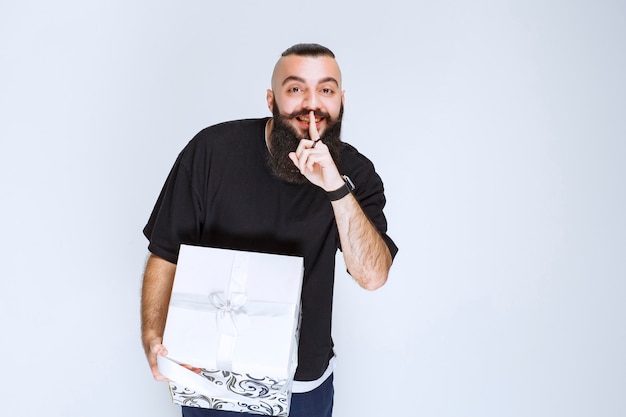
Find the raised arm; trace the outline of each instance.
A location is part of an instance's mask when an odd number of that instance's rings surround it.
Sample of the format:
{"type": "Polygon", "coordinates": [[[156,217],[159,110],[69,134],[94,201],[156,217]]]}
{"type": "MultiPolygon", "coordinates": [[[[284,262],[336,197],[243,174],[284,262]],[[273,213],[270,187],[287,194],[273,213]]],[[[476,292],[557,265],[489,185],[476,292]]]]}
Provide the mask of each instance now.
{"type": "MultiPolygon", "coordinates": [[[[342,251],[349,273],[358,283],[362,287],[369,290],[374,290],[381,287],[386,281],[392,262],[392,257],[388,247],[375,227],[367,217],[355,197],[350,193],[341,198],[332,202],[333,209],[339,233],[342,251]]],[[[309,136],[310,140],[305,139],[301,141],[296,151],[290,154],[290,158],[308,180],[328,192],[336,190],[346,185],[341,176],[326,145],[317,141],[320,136],[315,126],[313,111],[310,116],[309,136]]]]}
{"type": "Polygon", "coordinates": [[[392,258],[389,250],[378,231],[366,216],[355,197],[348,193],[345,197],[332,202],[333,209],[339,233],[342,251],[347,268],[350,274],[362,288],[369,290],[376,290],[385,284],[392,262],[392,258]]]}

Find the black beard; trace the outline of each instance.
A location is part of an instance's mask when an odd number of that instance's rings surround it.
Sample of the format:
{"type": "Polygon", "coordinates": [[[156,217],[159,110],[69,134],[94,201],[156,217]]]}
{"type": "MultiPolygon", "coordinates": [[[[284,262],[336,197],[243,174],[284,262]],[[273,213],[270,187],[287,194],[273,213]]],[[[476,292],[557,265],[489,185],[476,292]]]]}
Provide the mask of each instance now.
{"type": "MultiPolygon", "coordinates": [[[[299,184],[307,183],[309,181],[300,172],[288,156],[290,152],[294,152],[297,148],[301,139],[308,139],[308,129],[302,138],[296,131],[287,121],[299,116],[309,116],[309,111],[305,110],[299,111],[286,116],[281,115],[278,106],[274,102],[273,117],[273,126],[268,140],[270,147],[267,160],[270,167],[277,178],[290,183],[299,184]]],[[[320,138],[323,143],[328,146],[331,155],[336,165],[338,165],[341,157],[341,153],[343,146],[340,136],[343,112],[343,104],[337,119],[331,119],[329,114],[318,112],[314,115],[326,118],[328,123],[327,127],[320,138]]]]}

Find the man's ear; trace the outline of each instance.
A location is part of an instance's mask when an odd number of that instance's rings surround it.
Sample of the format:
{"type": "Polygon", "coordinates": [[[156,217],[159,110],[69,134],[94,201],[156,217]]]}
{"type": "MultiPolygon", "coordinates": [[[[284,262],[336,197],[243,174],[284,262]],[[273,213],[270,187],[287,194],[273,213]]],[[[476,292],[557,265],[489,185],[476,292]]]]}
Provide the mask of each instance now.
{"type": "Polygon", "coordinates": [[[271,113],[273,113],[274,101],[274,95],[272,90],[271,89],[267,89],[266,98],[268,107],[271,113]]]}

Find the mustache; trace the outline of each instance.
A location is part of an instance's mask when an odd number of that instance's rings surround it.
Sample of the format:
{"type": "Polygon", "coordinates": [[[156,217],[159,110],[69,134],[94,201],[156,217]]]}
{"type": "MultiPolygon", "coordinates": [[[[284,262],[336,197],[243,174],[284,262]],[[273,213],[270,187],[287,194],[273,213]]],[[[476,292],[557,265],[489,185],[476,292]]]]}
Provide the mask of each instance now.
{"type": "MultiPolygon", "coordinates": [[[[285,115],[281,115],[281,118],[286,119],[291,119],[302,116],[309,116],[310,112],[310,110],[302,109],[303,110],[298,110],[291,113],[292,114],[285,115]]],[[[331,118],[330,114],[319,110],[315,111],[314,112],[314,116],[319,117],[325,118],[330,120],[331,118]]]]}

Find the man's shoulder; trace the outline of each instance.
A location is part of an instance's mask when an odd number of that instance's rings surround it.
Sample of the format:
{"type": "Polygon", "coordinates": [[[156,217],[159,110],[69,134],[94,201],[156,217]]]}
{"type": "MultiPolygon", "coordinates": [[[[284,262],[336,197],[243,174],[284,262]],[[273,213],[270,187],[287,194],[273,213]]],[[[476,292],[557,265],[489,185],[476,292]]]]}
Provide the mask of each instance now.
{"type": "Polygon", "coordinates": [[[259,135],[263,135],[265,124],[268,118],[251,118],[249,119],[243,119],[227,121],[208,126],[199,131],[187,144],[182,152],[185,153],[194,153],[224,148],[229,149],[235,144],[243,145],[243,142],[256,140],[259,135]]]}
{"type": "Polygon", "coordinates": [[[242,119],[223,122],[209,126],[201,130],[183,147],[178,156],[178,163],[187,166],[203,166],[210,162],[214,163],[221,160],[225,163],[229,155],[253,152],[264,143],[264,127],[267,119],[258,118],[256,119],[242,119]]]}
{"type": "Polygon", "coordinates": [[[217,137],[230,136],[238,136],[244,133],[248,133],[257,131],[260,128],[264,127],[268,118],[254,118],[242,119],[226,121],[205,127],[195,137],[209,137],[213,136],[217,137]]]}
{"type": "Polygon", "coordinates": [[[346,142],[343,142],[343,146],[341,159],[340,164],[340,168],[349,169],[357,167],[364,166],[373,169],[373,164],[371,160],[363,154],[354,146],[346,142]]]}

